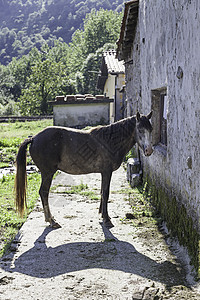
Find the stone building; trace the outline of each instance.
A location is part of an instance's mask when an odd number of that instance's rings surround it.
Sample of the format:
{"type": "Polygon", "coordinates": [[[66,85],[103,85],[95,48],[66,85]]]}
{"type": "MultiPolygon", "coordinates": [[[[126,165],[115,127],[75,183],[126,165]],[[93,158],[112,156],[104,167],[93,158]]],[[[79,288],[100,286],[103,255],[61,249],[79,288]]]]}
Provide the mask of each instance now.
{"type": "Polygon", "coordinates": [[[111,105],[111,119],[112,121],[116,121],[121,119],[124,118],[125,106],[125,100],[123,96],[123,93],[120,92],[125,83],[125,69],[123,61],[119,61],[116,57],[116,51],[114,50],[108,50],[103,53],[102,59],[101,70],[100,68],[101,73],[99,77],[98,78],[97,87],[102,90],[103,94],[107,97],[113,99],[114,99],[114,101],[111,105]]]}
{"type": "Polygon", "coordinates": [[[143,179],[146,184],[155,204],[172,235],[178,237],[180,244],[186,246],[190,255],[192,263],[199,272],[200,261],[199,257],[200,225],[200,104],[200,2],[196,0],[171,0],[159,1],[134,0],[126,2],[117,51],[117,58],[125,60],[126,89],[128,104],[127,110],[129,115],[135,114],[137,110],[145,114],[153,110],[152,124],[153,128],[153,143],[155,147],[153,155],[147,158],[141,156],[143,167],[143,179]]]}

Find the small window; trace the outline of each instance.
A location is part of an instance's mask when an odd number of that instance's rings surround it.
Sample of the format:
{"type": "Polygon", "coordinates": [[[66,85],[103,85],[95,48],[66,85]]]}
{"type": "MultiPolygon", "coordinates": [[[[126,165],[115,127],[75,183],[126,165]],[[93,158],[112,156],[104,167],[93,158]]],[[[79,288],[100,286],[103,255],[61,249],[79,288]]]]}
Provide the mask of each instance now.
{"type": "Polygon", "coordinates": [[[153,135],[153,144],[155,145],[159,145],[166,149],[167,143],[167,103],[168,99],[167,94],[167,89],[165,88],[159,88],[161,89],[152,90],[152,107],[153,113],[152,117],[153,135]]]}

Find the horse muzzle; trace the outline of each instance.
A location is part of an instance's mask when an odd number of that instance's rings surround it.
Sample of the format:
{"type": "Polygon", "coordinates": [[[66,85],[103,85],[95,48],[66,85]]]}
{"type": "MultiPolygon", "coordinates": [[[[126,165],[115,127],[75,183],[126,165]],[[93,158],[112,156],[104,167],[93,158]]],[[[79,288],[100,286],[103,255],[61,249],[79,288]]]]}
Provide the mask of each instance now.
{"type": "Polygon", "coordinates": [[[151,145],[147,146],[144,150],[144,154],[145,156],[149,156],[153,153],[153,149],[151,145]]]}

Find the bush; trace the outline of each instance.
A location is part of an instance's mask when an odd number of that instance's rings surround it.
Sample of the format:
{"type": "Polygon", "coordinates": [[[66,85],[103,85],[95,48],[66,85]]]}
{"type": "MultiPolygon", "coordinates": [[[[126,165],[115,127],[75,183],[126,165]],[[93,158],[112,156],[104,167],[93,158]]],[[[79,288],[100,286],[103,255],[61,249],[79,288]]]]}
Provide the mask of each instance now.
{"type": "Polygon", "coordinates": [[[20,115],[19,110],[19,108],[18,103],[14,102],[16,101],[10,100],[9,101],[6,105],[0,104],[0,116],[9,116],[13,115],[18,116],[20,115]]]}

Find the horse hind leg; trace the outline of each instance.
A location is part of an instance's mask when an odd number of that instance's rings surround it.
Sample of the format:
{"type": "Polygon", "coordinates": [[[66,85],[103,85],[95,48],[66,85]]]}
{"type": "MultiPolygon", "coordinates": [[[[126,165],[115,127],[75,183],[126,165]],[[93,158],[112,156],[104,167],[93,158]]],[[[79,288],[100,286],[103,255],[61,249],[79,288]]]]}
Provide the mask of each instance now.
{"type": "Polygon", "coordinates": [[[108,214],[108,200],[109,196],[110,182],[112,174],[112,171],[110,174],[110,172],[106,174],[102,174],[102,179],[101,196],[101,201],[100,205],[99,212],[102,213],[103,221],[105,225],[107,228],[111,228],[114,227],[108,214]]]}
{"type": "Polygon", "coordinates": [[[61,226],[56,222],[54,218],[51,214],[48,201],[49,193],[50,188],[52,180],[54,174],[50,175],[42,174],[42,181],[39,192],[41,199],[43,207],[43,209],[45,217],[45,221],[50,223],[50,226],[53,228],[60,228],[61,226]]]}

